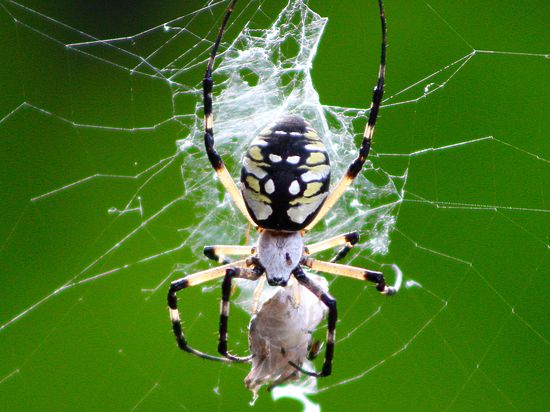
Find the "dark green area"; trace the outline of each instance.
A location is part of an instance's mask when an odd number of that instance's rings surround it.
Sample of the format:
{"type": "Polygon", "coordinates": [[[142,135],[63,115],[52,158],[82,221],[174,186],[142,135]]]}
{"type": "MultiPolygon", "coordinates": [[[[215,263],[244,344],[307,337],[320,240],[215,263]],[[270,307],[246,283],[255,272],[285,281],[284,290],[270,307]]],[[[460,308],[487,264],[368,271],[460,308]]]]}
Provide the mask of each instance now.
{"type": "MultiPolygon", "coordinates": [[[[318,384],[323,389],[374,368],[360,379],[310,397],[325,411],[358,410],[547,410],[549,402],[549,194],[550,170],[549,3],[545,1],[386,1],[389,40],[386,97],[390,97],[431,74],[436,76],[386,102],[390,104],[418,98],[429,83],[431,91],[448,80],[444,87],[417,101],[382,109],[371,158],[375,166],[397,175],[408,167],[406,191],[387,256],[360,255],[353,264],[398,263],[406,278],[424,286],[405,288],[391,301],[351,280],[338,280],[330,290],[340,304],[339,336],[344,336],[381,306],[381,312],[337,347],[333,375],[318,384]],[[461,142],[471,143],[405,157],[377,156],[454,145],[461,142]]],[[[142,291],[157,286],[178,263],[194,264],[194,271],[209,267],[197,244],[143,262],[148,257],[177,248],[204,216],[205,202],[216,208],[221,198],[202,151],[190,149],[189,158],[176,160],[140,192],[145,213],[108,214],[109,207],[122,208],[144,183],[144,179],[97,178],[36,201],[32,198],[95,174],[133,175],[175,152],[175,140],[186,137],[190,123],[168,122],[148,131],[123,131],[115,128],[139,128],[159,123],[172,116],[171,90],[166,83],[130,75],[113,64],[130,67],[130,59],[102,44],[83,49],[88,55],[63,46],[85,38],[5,0],[0,1],[0,185],[2,200],[0,223],[0,410],[244,410],[251,396],[241,383],[249,367],[218,365],[177,352],[165,304],[166,281],[155,294],[142,291]],[[103,277],[62,290],[12,323],[13,319],[64,285],[98,275],[103,277]],[[157,216],[158,211],[194,184],[205,185],[157,216]],[[185,180],[189,167],[204,169],[205,179],[199,182],[185,180]],[[75,127],[74,123],[110,126],[103,128],[75,127]]],[[[380,38],[375,1],[309,2],[312,9],[329,19],[312,71],[315,85],[323,104],[359,108],[368,106],[377,71],[380,38]]],[[[126,37],[203,7],[203,2],[42,2],[22,0],[22,4],[98,38],[126,37]]],[[[188,291],[183,304],[189,333],[197,347],[215,350],[219,289],[211,293],[188,291]]],[[[224,11],[220,5],[200,14],[190,26],[193,32],[211,38],[224,11]]],[[[232,336],[239,352],[245,353],[247,315],[232,310],[232,336]]],[[[295,400],[274,401],[263,391],[254,410],[302,410],[295,400]]],[[[149,61],[159,68],[194,44],[191,36],[149,61]]],[[[265,28],[285,2],[264,2],[252,22],[265,28]]],[[[121,46],[145,55],[158,48],[163,38],[153,36],[121,46]]],[[[227,39],[234,38],[255,7],[244,2],[227,39]]],[[[235,233],[220,233],[220,243],[242,241],[247,226],[242,218],[235,233]]],[[[194,103],[179,97],[173,101],[176,114],[193,114],[194,103]]],[[[203,66],[187,71],[181,82],[197,86],[203,66]]],[[[208,229],[216,232],[215,220],[208,229]]]]}

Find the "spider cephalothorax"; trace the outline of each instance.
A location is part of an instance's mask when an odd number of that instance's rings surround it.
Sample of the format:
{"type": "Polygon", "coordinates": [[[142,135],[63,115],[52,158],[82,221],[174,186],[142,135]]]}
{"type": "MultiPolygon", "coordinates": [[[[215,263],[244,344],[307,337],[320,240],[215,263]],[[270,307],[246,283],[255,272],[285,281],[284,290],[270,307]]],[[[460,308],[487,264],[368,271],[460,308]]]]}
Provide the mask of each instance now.
{"type": "MultiPolygon", "coordinates": [[[[313,376],[326,376],[331,373],[337,316],[336,301],[323,287],[306,275],[302,267],[339,276],[349,277],[374,283],[378,291],[390,296],[397,291],[386,284],[382,273],[335,262],[345,257],[358,240],[357,232],[348,233],[304,246],[303,237],[334,205],[359,173],[368,156],[378,112],[382,100],[385,68],[386,29],[382,0],[378,0],[382,33],[382,46],[378,80],[374,90],[370,112],[359,153],[340,180],[330,189],[330,163],[322,140],[308,122],[297,116],[283,117],[259,132],[253,139],[243,159],[239,189],[214,147],[212,104],[212,73],[216,55],[225,27],[237,0],[231,0],[210,56],[203,82],[203,92],[205,119],[205,147],[207,155],[221,182],[243,215],[259,234],[256,244],[249,246],[218,245],[205,247],[204,254],[224,265],[186,276],[171,283],[168,295],[168,302],[173,329],[179,347],[183,350],[203,358],[221,361],[249,362],[255,354],[247,357],[238,357],[229,353],[227,347],[227,334],[229,307],[233,279],[242,278],[260,282],[254,295],[256,300],[265,281],[274,286],[286,286],[291,280],[297,292],[299,284],[319,299],[328,309],[327,334],[325,357],[321,373],[307,371],[302,368],[304,358],[295,351],[285,352],[282,347],[280,354],[294,368],[282,368],[274,373],[274,385],[296,376],[297,370],[313,376]],[[216,279],[223,277],[218,351],[223,357],[213,356],[192,348],[185,339],[180,321],[176,293],[182,289],[216,279]],[[340,250],[330,262],[314,259],[311,255],[340,245],[340,250]],[[244,256],[242,260],[228,261],[225,255],[244,256]]],[[[267,307],[261,315],[264,323],[270,319],[267,307]]],[[[298,306],[300,299],[299,294],[294,296],[293,302],[298,306]]]]}
{"type": "Polygon", "coordinates": [[[265,230],[260,233],[257,245],[257,255],[258,263],[264,271],[269,284],[273,286],[286,286],[293,270],[298,266],[303,255],[303,238],[299,232],[284,232],[265,230]]]}

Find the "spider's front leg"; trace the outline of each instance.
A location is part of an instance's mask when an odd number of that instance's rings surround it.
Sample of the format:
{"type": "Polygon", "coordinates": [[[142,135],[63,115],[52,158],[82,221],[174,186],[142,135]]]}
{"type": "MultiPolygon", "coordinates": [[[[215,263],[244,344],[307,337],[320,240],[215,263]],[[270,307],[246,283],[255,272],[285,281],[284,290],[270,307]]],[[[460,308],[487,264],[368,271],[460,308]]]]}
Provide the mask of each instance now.
{"type": "Polygon", "coordinates": [[[234,278],[239,278],[251,280],[257,280],[264,272],[260,266],[255,266],[254,269],[246,268],[239,268],[235,267],[227,268],[222,285],[222,298],[219,328],[219,339],[218,352],[226,358],[232,361],[241,362],[249,362],[253,355],[242,357],[234,356],[227,351],[227,336],[230,298],[232,286],[232,282],[234,278]]]}
{"type": "Polygon", "coordinates": [[[214,126],[212,93],[214,84],[212,76],[216,54],[221,41],[227,23],[234,9],[237,0],[232,0],[228,7],[223,21],[213,46],[203,80],[204,125],[205,124],[204,140],[205,148],[208,158],[220,181],[227,191],[233,201],[241,212],[248,220],[252,227],[256,227],[256,224],[248,212],[241,193],[228,171],[221,157],[216,150],[214,146],[214,126]]]}
{"type": "Polygon", "coordinates": [[[378,0],[382,35],[381,51],[378,78],[377,82],[374,89],[369,114],[368,121],[364,131],[362,143],[357,157],[352,162],[344,175],[329,193],[314,219],[305,227],[305,231],[311,230],[332,208],[359,174],[366,160],[369,153],[375,128],[378,113],[381,105],[384,92],[384,86],[386,59],[386,23],[384,9],[382,0],[378,0]]]}
{"type": "Polygon", "coordinates": [[[181,324],[180,315],[177,304],[177,292],[187,288],[193,286],[222,277],[229,268],[244,268],[250,264],[250,259],[244,259],[230,264],[210,269],[192,274],[172,282],[169,289],[167,298],[173,331],[179,348],[184,351],[205,359],[226,362],[231,361],[231,359],[210,355],[195,349],[188,344],[183,332],[183,329],[181,324]]]}
{"type": "Polygon", "coordinates": [[[204,247],[203,252],[205,256],[217,262],[223,264],[227,264],[231,261],[225,256],[230,255],[238,256],[236,255],[247,256],[255,254],[254,247],[250,246],[232,245],[215,245],[204,247]]]}

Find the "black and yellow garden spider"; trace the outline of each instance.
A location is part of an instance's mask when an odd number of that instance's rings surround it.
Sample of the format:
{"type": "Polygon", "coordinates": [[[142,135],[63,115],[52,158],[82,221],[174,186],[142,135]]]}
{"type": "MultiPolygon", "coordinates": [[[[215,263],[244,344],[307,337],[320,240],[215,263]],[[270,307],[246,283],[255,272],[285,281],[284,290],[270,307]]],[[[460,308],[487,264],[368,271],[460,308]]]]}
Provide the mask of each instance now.
{"type": "Polygon", "coordinates": [[[297,116],[285,116],[262,130],[251,142],[242,162],[240,189],[235,183],[214,147],[212,104],[212,73],[216,55],[225,27],[238,0],[231,0],[211,52],[203,82],[203,95],[205,122],[204,138],[207,155],[221,182],[238,208],[260,235],[254,246],[208,246],[203,250],[206,256],[223,264],[225,255],[242,256],[246,258],[187,276],[172,282],[168,294],[168,303],[173,329],[179,348],[202,358],[220,361],[249,362],[253,356],[239,357],[227,352],[227,336],[229,304],[233,278],[260,280],[259,287],[263,287],[265,279],[272,286],[302,285],[319,298],[328,308],[328,321],[324,364],[320,373],[302,369],[301,360],[289,359],[290,364],[307,375],[318,377],[331,375],[337,312],[336,300],[306,275],[301,266],[322,272],[373,282],[381,294],[392,295],[397,291],[386,284],[381,272],[335,263],[344,257],[359,239],[356,231],[305,246],[303,238],[326,214],[335,204],[362,169],[368,155],[383,94],[386,50],[386,25],[382,0],[378,0],[382,33],[381,57],[377,84],[374,90],[369,116],[359,153],[338,183],[329,191],[330,165],[324,143],[307,121],[297,116]],[[177,303],[176,292],[215,279],[223,277],[218,351],[223,357],[208,355],[189,346],[183,334],[177,303]],[[311,255],[337,246],[343,246],[330,262],[313,259],[311,255]]]}

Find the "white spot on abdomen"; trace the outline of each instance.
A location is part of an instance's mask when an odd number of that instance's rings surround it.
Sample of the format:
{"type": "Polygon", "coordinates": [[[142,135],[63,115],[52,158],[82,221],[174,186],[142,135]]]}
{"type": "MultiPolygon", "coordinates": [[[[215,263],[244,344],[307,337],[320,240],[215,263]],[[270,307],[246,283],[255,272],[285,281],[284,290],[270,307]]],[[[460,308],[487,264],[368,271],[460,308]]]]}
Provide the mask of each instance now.
{"type": "Polygon", "coordinates": [[[289,193],[293,195],[295,195],[299,193],[300,191],[300,185],[298,181],[297,180],[293,180],[289,187],[289,193]]]}
{"type": "Polygon", "coordinates": [[[326,152],[326,149],[323,143],[321,142],[317,142],[319,143],[308,144],[303,147],[308,151],[319,151],[326,152]]]}
{"type": "Polygon", "coordinates": [[[264,188],[265,188],[266,193],[270,194],[274,192],[275,190],[274,183],[272,179],[269,179],[265,184],[264,188]]]}

